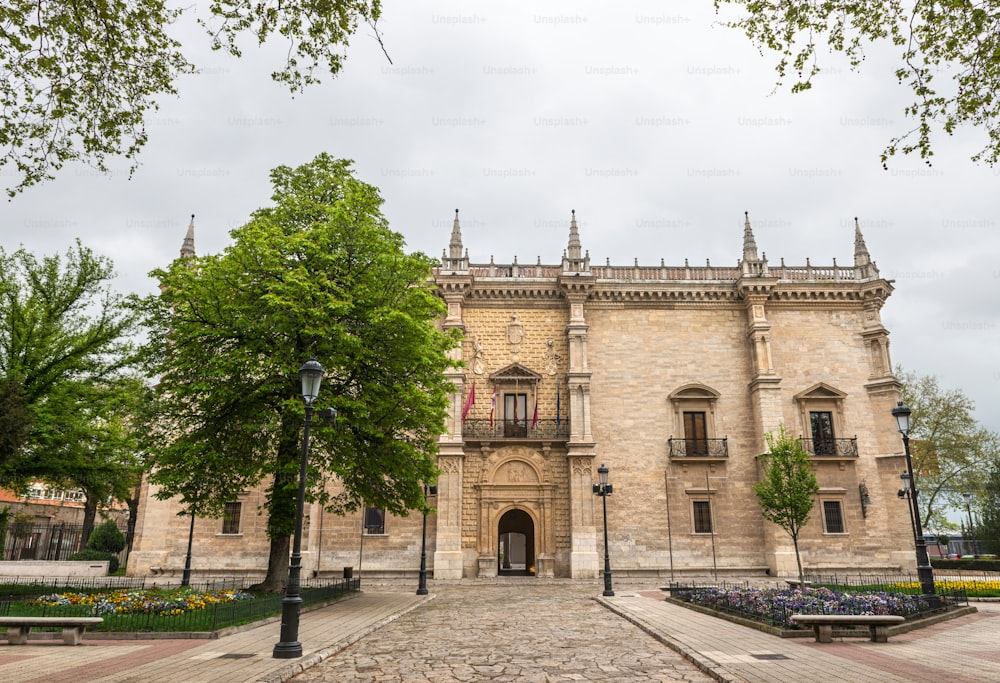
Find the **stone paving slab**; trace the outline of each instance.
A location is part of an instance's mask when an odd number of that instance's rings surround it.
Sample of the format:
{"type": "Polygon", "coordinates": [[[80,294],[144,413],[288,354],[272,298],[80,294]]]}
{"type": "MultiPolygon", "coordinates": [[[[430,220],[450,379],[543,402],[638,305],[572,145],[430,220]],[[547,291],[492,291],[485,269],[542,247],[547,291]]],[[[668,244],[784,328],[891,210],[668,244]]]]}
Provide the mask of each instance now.
{"type": "Polygon", "coordinates": [[[982,683],[1000,680],[1000,607],[993,603],[977,603],[980,612],[891,637],[889,643],[873,643],[864,639],[838,639],[828,644],[815,643],[811,638],[782,638],[665,602],[662,593],[619,591],[616,596],[595,598],[611,610],[631,621],[692,661],[716,680],[737,683],[829,683],[833,680],[848,683],[982,683]]]}

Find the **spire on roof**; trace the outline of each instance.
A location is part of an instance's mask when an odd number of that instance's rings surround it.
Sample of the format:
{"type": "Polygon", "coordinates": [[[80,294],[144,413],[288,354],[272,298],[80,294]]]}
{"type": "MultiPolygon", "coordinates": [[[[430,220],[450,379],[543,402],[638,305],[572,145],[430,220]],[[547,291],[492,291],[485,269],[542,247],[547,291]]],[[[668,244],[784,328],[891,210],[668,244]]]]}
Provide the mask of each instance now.
{"type": "Polygon", "coordinates": [[[457,271],[468,271],[468,251],[463,249],[460,223],[459,218],[459,209],[455,209],[455,215],[447,256],[442,258],[442,267],[444,270],[457,271]]]}
{"type": "Polygon", "coordinates": [[[456,208],[451,237],[449,244],[449,257],[453,259],[461,259],[463,254],[463,249],[461,231],[459,219],[459,209],[456,208]]]}
{"type": "Polygon", "coordinates": [[[872,260],[860,229],[858,218],[855,216],[855,239],[854,258],[855,278],[861,280],[875,278],[879,278],[879,272],[876,264],[872,260]]]}
{"type": "Polygon", "coordinates": [[[578,228],[575,215],[575,208],[571,212],[571,219],[568,246],[568,255],[569,259],[574,260],[579,259],[581,254],[581,243],[579,237],[578,228]]]}
{"type": "Polygon", "coordinates": [[[192,257],[196,255],[194,243],[194,221],[195,215],[192,213],[188,229],[181,248],[180,253],[180,257],[192,257]]]}
{"type": "Polygon", "coordinates": [[[870,255],[868,251],[862,234],[860,230],[859,222],[857,217],[855,217],[855,241],[854,252],[855,266],[862,266],[871,263],[870,255]]]}
{"type": "Polygon", "coordinates": [[[745,211],[745,218],[743,242],[743,261],[758,261],[758,256],[757,247],[749,219],[748,211],[745,211]]]}
{"type": "Polygon", "coordinates": [[[589,253],[581,259],[581,242],[579,236],[575,213],[575,208],[571,212],[571,219],[568,246],[563,258],[563,272],[589,272],[589,253]]]}

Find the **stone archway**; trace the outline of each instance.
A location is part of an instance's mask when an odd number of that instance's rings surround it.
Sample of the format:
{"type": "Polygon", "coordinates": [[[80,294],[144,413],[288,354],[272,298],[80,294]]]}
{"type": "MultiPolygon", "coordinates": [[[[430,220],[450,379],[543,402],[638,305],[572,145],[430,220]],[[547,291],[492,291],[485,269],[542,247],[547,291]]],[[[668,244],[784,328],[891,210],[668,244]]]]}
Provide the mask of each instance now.
{"type": "Polygon", "coordinates": [[[545,457],[535,449],[524,446],[508,446],[492,452],[484,463],[480,482],[475,485],[478,501],[477,576],[483,578],[509,573],[499,563],[501,541],[510,544],[516,541],[517,547],[525,549],[522,575],[534,567],[530,574],[541,577],[553,577],[555,567],[555,486],[548,479],[545,457]]]}
{"type": "Polygon", "coordinates": [[[513,509],[504,513],[499,519],[497,533],[499,543],[498,554],[498,574],[503,575],[518,575],[535,576],[535,534],[533,520],[528,513],[520,509],[513,509]]]}

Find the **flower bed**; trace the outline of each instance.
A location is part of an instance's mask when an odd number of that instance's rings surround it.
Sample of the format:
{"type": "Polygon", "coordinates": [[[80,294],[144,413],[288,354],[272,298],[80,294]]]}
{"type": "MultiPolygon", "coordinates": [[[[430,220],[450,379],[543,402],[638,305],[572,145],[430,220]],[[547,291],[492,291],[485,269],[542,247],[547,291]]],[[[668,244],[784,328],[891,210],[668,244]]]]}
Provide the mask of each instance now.
{"type": "MultiPolygon", "coordinates": [[[[994,579],[987,579],[970,578],[966,579],[935,579],[935,585],[937,592],[963,591],[970,597],[1000,597],[1000,580],[994,579]]],[[[918,581],[896,583],[889,586],[893,590],[898,590],[902,592],[921,593],[921,586],[918,581]]]]}
{"type": "Polygon", "coordinates": [[[96,616],[135,614],[152,614],[162,616],[177,616],[190,611],[206,609],[209,605],[213,605],[237,601],[254,599],[255,595],[243,591],[229,590],[210,592],[196,592],[184,590],[168,592],[149,590],[89,594],[73,593],[57,593],[41,596],[28,602],[30,606],[51,608],[55,607],[90,606],[89,614],[96,616]]]}
{"type": "Polygon", "coordinates": [[[763,589],[743,586],[722,588],[714,587],[698,588],[678,593],[676,597],[684,601],[718,611],[733,614],[769,625],[787,629],[802,628],[789,619],[794,614],[894,615],[912,617],[927,609],[927,604],[921,596],[883,592],[861,593],[840,592],[828,588],[796,589],[763,589]]]}

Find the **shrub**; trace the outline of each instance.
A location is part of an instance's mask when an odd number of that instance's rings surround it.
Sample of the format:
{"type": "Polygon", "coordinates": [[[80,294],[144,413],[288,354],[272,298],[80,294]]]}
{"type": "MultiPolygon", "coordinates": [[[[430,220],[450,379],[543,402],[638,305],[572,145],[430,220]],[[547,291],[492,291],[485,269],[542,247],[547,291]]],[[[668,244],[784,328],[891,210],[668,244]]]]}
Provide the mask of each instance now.
{"type": "Polygon", "coordinates": [[[73,561],[102,561],[106,560],[109,562],[108,573],[115,573],[118,569],[119,561],[116,555],[112,553],[89,549],[77,552],[69,556],[66,560],[73,561]]]}
{"type": "Polygon", "coordinates": [[[91,534],[87,542],[87,548],[103,552],[114,554],[120,553],[126,546],[126,540],[124,534],[118,529],[117,525],[114,521],[109,519],[104,522],[95,529],[91,534]]]}

